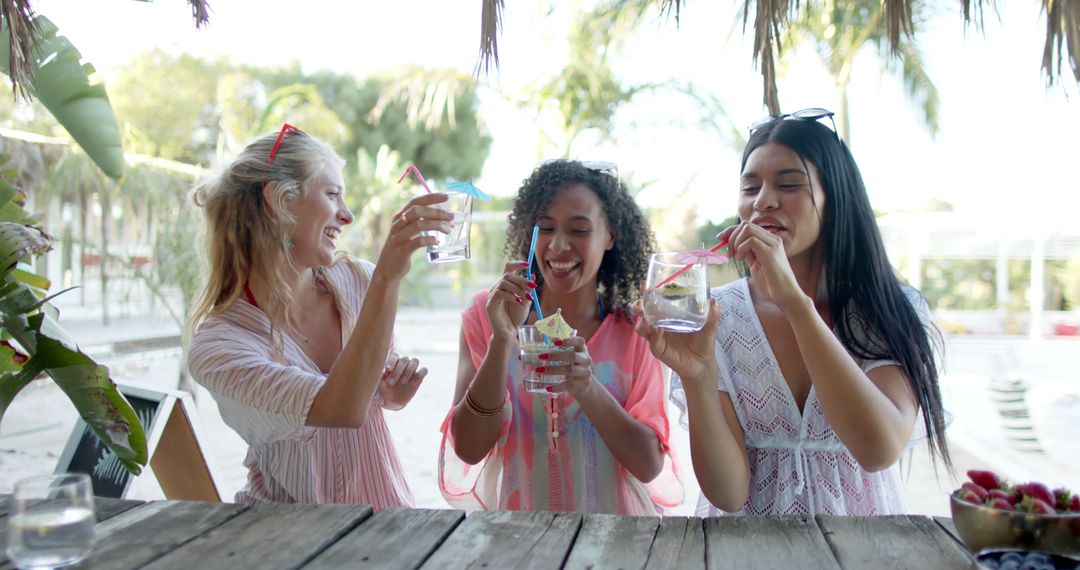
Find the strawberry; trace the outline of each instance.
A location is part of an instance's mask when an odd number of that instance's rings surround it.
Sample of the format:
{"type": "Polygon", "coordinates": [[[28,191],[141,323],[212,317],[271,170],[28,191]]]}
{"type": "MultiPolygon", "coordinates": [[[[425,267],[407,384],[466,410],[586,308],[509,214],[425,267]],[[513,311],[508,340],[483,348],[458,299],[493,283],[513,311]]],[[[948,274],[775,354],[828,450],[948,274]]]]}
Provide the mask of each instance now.
{"type": "Polygon", "coordinates": [[[1041,514],[1056,514],[1056,512],[1050,504],[1043,500],[1026,494],[1016,508],[1019,511],[1041,514]]]}
{"type": "Polygon", "coordinates": [[[988,491],[984,488],[977,484],[972,482],[965,482],[961,485],[963,489],[967,489],[971,491],[979,498],[980,502],[984,502],[988,496],[988,491]]]}
{"type": "Polygon", "coordinates": [[[982,505],[983,501],[979,499],[978,495],[973,492],[971,489],[962,488],[958,491],[957,491],[955,496],[960,500],[966,502],[977,505],[982,505]]]}
{"type": "Polygon", "coordinates": [[[1069,509],[1074,512],[1080,513],[1080,494],[1074,494],[1071,498],[1069,509]]]}
{"type": "Polygon", "coordinates": [[[987,490],[998,489],[1007,486],[1007,481],[991,471],[981,470],[969,470],[967,474],[970,480],[974,483],[987,490]]]}
{"type": "Polygon", "coordinates": [[[995,489],[988,491],[988,499],[1003,499],[1011,505],[1015,505],[1019,501],[1020,497],[1019,493],[1015,492],[1015,490],[1008,491],[1001,489],[995,489]]]}
{"type": "Polygon", "coordinates": [[[1049,505],[1054,505],[1056,501],[1053,495],[1045,485],[1041,483],[1033,481],[1016,485],[1016,490],[1025,496],[1040,500],[1049,505]]]}
{"type": "Polygon", "coordinates": [[[1069,509],[1072,493],[1067,488],[1061,487],[1051,491],[1055,500],[1053,504],[1058,511],[1065,511],[1069,509]]]}
{"type": "Polygon", "coordinates": [[[1034,508],[1033,512],[1040,514],[1056,514],[1055,508],[1048,503],[1039,499],[1034,499],[1035,510],[1034,508]]]}
{"type": "Polygon", "coordinates": [[[995,497],[987,500],[990,507],[1001,510],[1010,511],[1015,511],[1016,509],[1009,501],[1004,499],[995,497]]]}

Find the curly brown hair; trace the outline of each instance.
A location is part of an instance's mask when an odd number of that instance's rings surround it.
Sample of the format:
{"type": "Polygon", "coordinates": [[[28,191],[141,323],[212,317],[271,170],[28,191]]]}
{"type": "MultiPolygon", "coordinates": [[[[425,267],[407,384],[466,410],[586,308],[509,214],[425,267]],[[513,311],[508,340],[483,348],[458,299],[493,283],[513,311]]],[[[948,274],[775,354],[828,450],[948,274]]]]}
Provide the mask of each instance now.
{"type": "MultiPolygon", "coordinates": [[[[524,182],[517,194],[508,220],[506,254],[515,259],[527,259],[533,227],[545,212],[558,191],[574,183],[581,183],[595,192],[601,201],[609,228],[614,238],[614,246],[605,253],[598,271],[598,289],[603,310],[629,319],[631,303],[640,297],[640,287],[646,277],[650,255],[655,249],[655,241],[650,227],[644,215],[622,182],[608,172],[587,167],[582,162],[569,160],[555,160],[540,164],[524,182]]],[[[542,286],[543,278],[535,259],[532,271],[536,282],[542,286]]]]}

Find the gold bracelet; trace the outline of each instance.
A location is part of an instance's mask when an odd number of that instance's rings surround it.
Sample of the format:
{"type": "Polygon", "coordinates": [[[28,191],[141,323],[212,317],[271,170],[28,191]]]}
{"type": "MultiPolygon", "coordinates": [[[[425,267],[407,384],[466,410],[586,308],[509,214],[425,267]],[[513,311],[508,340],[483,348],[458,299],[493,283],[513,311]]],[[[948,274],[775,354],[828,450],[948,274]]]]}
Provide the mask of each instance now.
{"type": "Polygon", "coordinates": [[[469,390],[467,390],[465,396],[465,404],[468,410],[475,415],[482,417],[488,417],[497,415],[501,413],[506,403],[505,399],[498,407],[489,409],[480,407],[473,399],[469,390]]]}

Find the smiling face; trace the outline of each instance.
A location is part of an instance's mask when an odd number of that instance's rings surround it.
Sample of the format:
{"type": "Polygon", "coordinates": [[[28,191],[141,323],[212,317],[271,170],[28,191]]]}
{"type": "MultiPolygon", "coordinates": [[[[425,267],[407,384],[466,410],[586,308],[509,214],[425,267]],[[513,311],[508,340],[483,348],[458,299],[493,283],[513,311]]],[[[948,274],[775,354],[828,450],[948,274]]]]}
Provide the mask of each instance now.
{"type": "Polygon", "coordinates": [[[331,265],[336,247],[336,241],[343,227],[355,219],[344,201],[344,182],[341,168],[327,166],[321,173],[308,181],[305,185],[303,194],[289,205],[289,210],[296,220],[290,235],[293,245],[289,251],[294,264],[300,269],[331,265]]]}
{"type": "Polygon", "coordinates": [[[821,233],[825,205],[825,195],[818,171],[814,164],[803,160],[794,150],[782,144],[771,142],[757,147],[747,158],[741,179],[738,211],[740,219],[760,226],[781,238],[789,259],[816,249],[821,233]]]}
{"type": "Polygon", "coordinates": [[[536,247],[536,258],[546,286],[559,293],[569,293],[585,287],[595,292],[597,275],[605,252],[613,247],[614,241],[601,200],[593,190],[581,183],[571,183],[559,190],[538,220],[539,232],[536,247]]]}

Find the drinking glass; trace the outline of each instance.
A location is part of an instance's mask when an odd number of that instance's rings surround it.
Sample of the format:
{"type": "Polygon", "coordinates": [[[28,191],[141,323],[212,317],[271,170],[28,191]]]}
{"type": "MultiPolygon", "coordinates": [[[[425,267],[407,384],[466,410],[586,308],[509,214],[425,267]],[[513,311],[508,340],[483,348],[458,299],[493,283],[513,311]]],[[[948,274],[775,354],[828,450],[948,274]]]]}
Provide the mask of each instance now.
{"type": "Polygon", "coordinates": [[[23,569],[58,568],[76,563],[84,559],[91,551],[95,542],[95,516],[91,481],[88,475],[80,473],[65,473],[28,478],[16,482],[13,497],[13,513],[8,522],[8,538],[7,555],[16,566],[23,569]]]}
{"type": "MultiPolygon", "coordinates": [[[[533,325],[518,326],[518,334],[522,367],[522,379],[527,392],[555,397],[558,393],[546,391],[548,387],[564,382],[566,378],[564,369],[567,363],[540,359],[539,355],[545,353],[574,351],[573,347],[567,346],[558,347],[553,344],[554,339],[543,334],[533,325]],[[541,366],[546,369],[542,372],[538,373],[536,369],[541,366]]],[[[576,329],[570,335],[576,335],[576,329]]]]}
{"type": "Polygon", "coordinates": [[[708,309],[708,278],[706,265],[699,262],[690,264],[677,253],[656,253],[651,256],[648,272],[644,302],[644,314],[652,325],[664,330],[679,333],[699,331],[706,321],[708,309]]]}
{"type": "Polygon", "coordinates": [[[426,232],[426,235],[436,237],[437,243],[426,248],[429,261],[433,263],[444,263],[464,260],[470,258],[470,237],[473,196],[465,192],[445,191],[449,197],[448,201],[435,205],[453,214],[453,220],[449,222],[450,228],[449,235],[434,231],[426,232]]]}

